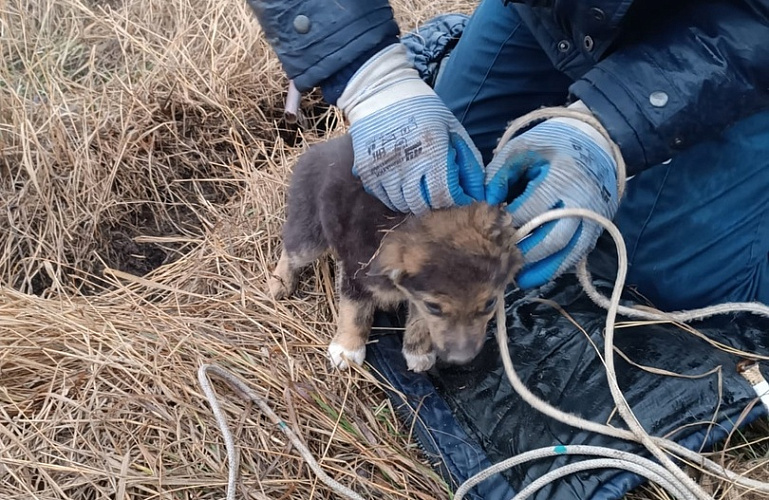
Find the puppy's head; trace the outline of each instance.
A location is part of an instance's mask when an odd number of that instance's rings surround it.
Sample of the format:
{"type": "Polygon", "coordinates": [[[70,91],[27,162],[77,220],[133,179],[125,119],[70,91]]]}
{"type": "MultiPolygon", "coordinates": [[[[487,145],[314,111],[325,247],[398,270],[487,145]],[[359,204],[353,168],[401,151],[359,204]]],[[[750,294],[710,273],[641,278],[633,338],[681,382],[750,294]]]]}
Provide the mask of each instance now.
{"type": "Polygon", "coordinates": [[[421,314],[429,329],[432,343],[440,359],[450,363],[463,364],[473,360],[483,346],[488,322],[494,313],[498,298],[522,266],[523,259],[515,243],[515,232],[510,215],[501,208],[483,203],[477,203],[467,206],[434,211],[420,218],[412,218],[389,233],[384,239],[380,251],[372,263],[372,273],[387,275],[398,288],[402,290],[421,314]]]}

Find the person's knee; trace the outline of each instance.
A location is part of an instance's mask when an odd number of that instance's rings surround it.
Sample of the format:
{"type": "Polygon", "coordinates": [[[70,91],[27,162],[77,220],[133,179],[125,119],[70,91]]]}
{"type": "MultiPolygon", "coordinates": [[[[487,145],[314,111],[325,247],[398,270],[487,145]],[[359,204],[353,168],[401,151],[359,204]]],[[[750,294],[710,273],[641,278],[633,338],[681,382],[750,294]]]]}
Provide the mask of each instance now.
{"type": "Polygon", "coordinates": [[[628,284],[634,286],[656,306],[666,309],[691,308],[732,301],[769,301],[769,198],[765,195],[769,190],[769,111],[742,120],[725,132],[720,140],[702,143],[678,155],[667,165],[661,165],[643,172],[629,182],[626,196],[615,219],[626,240],[630,262],[628,284]]]}
{"type": "Polygon", "coordinates": [[[467,23],[456,46],[451,52],[441,70],[435,85],[436,92],[465,127],[486,162],[491,160],[492,152],[510,121],[538,107],[564,104],[571,80],[553,67],[552,63],[518,14],[514,6],[495,0],[484,0],[477,8],[467,23]]]}

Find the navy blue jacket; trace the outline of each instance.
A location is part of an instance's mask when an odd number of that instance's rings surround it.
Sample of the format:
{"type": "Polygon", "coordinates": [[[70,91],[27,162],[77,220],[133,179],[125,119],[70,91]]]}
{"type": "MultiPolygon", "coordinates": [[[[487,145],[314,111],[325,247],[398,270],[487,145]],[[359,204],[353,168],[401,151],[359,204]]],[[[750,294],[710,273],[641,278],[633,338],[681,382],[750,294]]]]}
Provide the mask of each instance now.
{"type": "MultiPolygon", "coordinates": [[[[682,1],[642,0],[630,1],[526,0],[513,3],[555,66],[574,80],[569,92],[576,98],[582,99],[606,127],[623,152],[631,174],[661,162],[701,140],[715,138],[734,121],[769,107],[769,0],[742,0],[682,1]]],[[[387,0],[248,0],[287,74],[302,92],[321,85],[326,100],[333,104],[356,69],[379,49],[398,41],[399,30],[387,0]]]]}

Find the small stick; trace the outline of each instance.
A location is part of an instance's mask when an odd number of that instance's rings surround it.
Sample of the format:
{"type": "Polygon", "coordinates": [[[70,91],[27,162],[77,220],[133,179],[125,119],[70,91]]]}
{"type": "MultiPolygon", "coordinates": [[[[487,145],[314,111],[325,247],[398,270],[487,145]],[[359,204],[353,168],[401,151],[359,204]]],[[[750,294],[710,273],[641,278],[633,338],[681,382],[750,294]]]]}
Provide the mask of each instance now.
{"type": "Polygon", "coordinates": [[[749,359],[744,359],[736,364],[736,371],[744,377],[748,381],[767,410],[769,410],[769,384],[762,374],[758,364],[755,360],[749,359]]]}
{"type": "Polygon", "coordinates": [[[292,124],[297,122],[299,118],[299,112],[300,114],[299,106],[301,99],[301,94],[295,86],[293,80],[289,80],[288,92],[286,98],[284,112],[284,118],[286,122],[292,124]]]}

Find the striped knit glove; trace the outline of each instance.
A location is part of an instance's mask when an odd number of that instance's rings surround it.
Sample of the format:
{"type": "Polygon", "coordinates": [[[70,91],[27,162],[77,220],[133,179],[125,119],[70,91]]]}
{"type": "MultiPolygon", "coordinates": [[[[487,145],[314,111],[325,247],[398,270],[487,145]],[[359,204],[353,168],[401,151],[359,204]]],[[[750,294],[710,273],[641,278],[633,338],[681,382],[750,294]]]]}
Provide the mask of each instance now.
{"type": "Polygon", "coordinates": [[[484,198],[484,171],[480,154],[460,123],[430,87],[424,82],[407,58],[405,46],[399,43],[385,48],[364,64],[349,81],[337,103],[351,123],[349,128],[354,150],[354,175],[360,178],[365,189],[394,211],[422,214],[429,210],[467,204],[484,198]]]}
{"type": "MultiPolygon", "coordinates": [[[[590,125],[573,118],[553,118],[537,125],[503,145],[486,168],[486,201],[491,204],[508,202],[507,211],[513,216],[513,224],[518,227],[544,212],[558,208],[581,208],[591,210],[609,219],[613,218],[618,208],[617,166],[612,155],[610,145],[602,135],[590,125]]],[[[525,289],[539,286],[553,279],[576,264],[593,249],[603,229],[597,223],[579,218],[563,218],[542,225],[518,244],[526,263],[516,278],[517,285],[525,289]]],[[[579,101],[570,107],[588,113],[588,109],[579,101]]]]}

